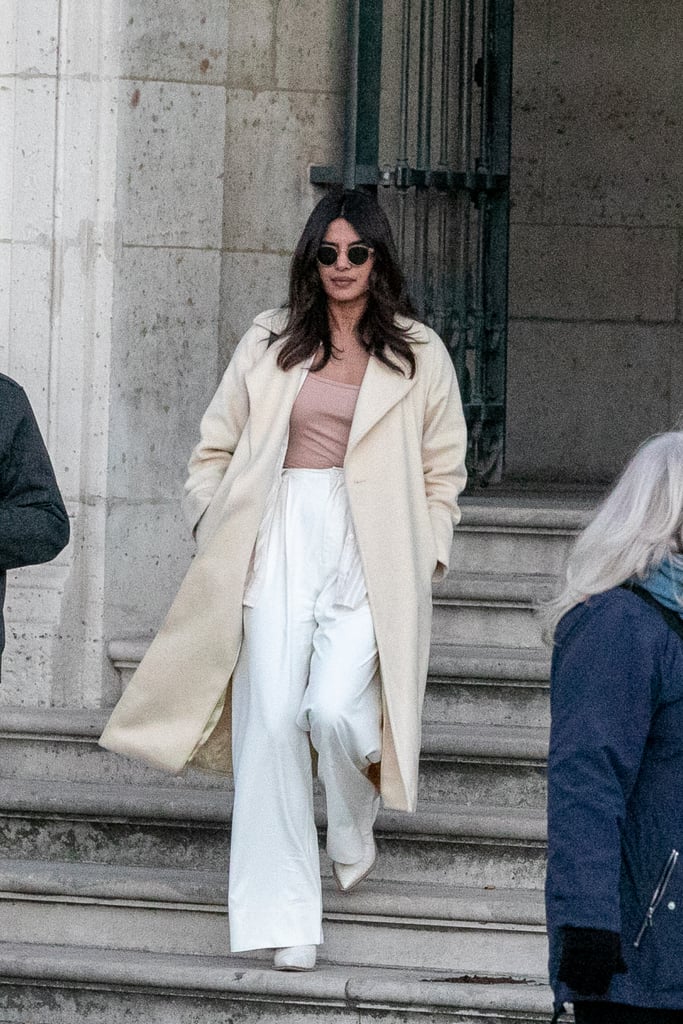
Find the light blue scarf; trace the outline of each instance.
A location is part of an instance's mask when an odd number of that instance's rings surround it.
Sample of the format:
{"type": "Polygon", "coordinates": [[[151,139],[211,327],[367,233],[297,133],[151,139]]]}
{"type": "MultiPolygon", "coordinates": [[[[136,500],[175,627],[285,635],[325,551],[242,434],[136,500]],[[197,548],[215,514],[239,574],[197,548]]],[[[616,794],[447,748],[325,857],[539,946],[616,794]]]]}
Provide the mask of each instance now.
{"type": "Polygon", "coordinates": [[[683,554],[670,554],[644,579],[636,581],[646,589],[663,605],[675,611],[683,618],[683,554]]]}

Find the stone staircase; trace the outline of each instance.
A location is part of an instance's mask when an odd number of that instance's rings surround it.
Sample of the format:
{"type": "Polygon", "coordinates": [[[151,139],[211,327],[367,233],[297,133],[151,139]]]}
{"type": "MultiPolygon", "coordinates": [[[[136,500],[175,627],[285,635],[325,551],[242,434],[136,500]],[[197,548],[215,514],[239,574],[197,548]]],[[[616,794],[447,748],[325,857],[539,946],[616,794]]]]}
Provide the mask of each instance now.
{"type": "MultiPolygon", "coordinates": [[[[434,631],[424,725],[419,808],[413,816],[382,810],[377,825],[379,860],[375,874],[352,894],[339,894],[331,883],[329,862],[323,853],[325,937],[318,970],[307,976],[270,971],[270,957],[228,957],[226,899],[230,812],[230,784],[196,772],[174,778],[102,751],[95,743],[107,714],[93,711],[5,708],[0,711],[0,939],[0,1024],[71,1024],[76,1021],[188,1024],[195,1021],[459,1021],[547,1021],[552,1000],[545,984],[546,945],[543,913],[545,756],[547,751],[549,657],[532,606],[550,590],[572,537],[587,519],[587,502],[575,498],[465,498],[463,521],[454,541],[453,571],[435,591],[434,631]]],[[[133,670],[145,647],[131,642],[112,645],[112,656],[123,676],[133,670]]]]}

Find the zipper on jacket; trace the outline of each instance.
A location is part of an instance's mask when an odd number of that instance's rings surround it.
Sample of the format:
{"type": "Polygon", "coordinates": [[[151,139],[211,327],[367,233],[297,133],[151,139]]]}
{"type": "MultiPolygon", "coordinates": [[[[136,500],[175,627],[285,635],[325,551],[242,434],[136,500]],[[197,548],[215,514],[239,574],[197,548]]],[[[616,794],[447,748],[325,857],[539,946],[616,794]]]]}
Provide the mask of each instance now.
{"type": "Polygon", "coordinates": [[[672,849],[652,895],[650,901],[645,917],[633,944],[636,949],[639,948],[645,933],[648,928],[652,926],[654,914],[661,901],[677,862],[679,855],[679,850],[672,849]]]}

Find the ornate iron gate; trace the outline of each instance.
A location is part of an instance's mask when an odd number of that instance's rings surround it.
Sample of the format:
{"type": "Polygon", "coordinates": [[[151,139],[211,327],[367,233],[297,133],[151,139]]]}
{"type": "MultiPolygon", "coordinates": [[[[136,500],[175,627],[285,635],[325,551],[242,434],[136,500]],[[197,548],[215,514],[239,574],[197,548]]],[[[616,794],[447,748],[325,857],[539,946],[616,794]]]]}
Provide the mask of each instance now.
{"type": "Polygon", "coordinates": [[[414,302],[421,316],[445,339],[457,369],[470,433],[470,469],[474,483],[493,482],[501,478],[504,452],[511,71],[513,0],[349,0],[349,69],[343,168],[312,167],[311,182],[377,189],[378,196],[391,219],[414,302]]]}

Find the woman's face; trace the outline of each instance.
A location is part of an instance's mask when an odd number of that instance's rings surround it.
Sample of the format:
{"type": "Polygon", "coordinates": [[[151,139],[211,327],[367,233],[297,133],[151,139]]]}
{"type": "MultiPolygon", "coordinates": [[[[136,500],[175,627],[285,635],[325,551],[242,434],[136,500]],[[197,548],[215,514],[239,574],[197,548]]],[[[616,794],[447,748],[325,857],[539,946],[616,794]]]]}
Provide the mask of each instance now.
{"type": "Polygon", "coordinates": [[[374,255],[370,253],[369,258],[360,266],[352,264],[348,258],[348,247],[362,240],[351,224],[344,219],[338,218],[329,224],[323,238],[323,244],[333,246],[337,251],[337,261],[331,266],[325,266],[318,262],[318,269],[322,286],[329,300],[337,302],[353,302],[366,295],[369,289],[369,281],[374,262],[374,255]]]}

